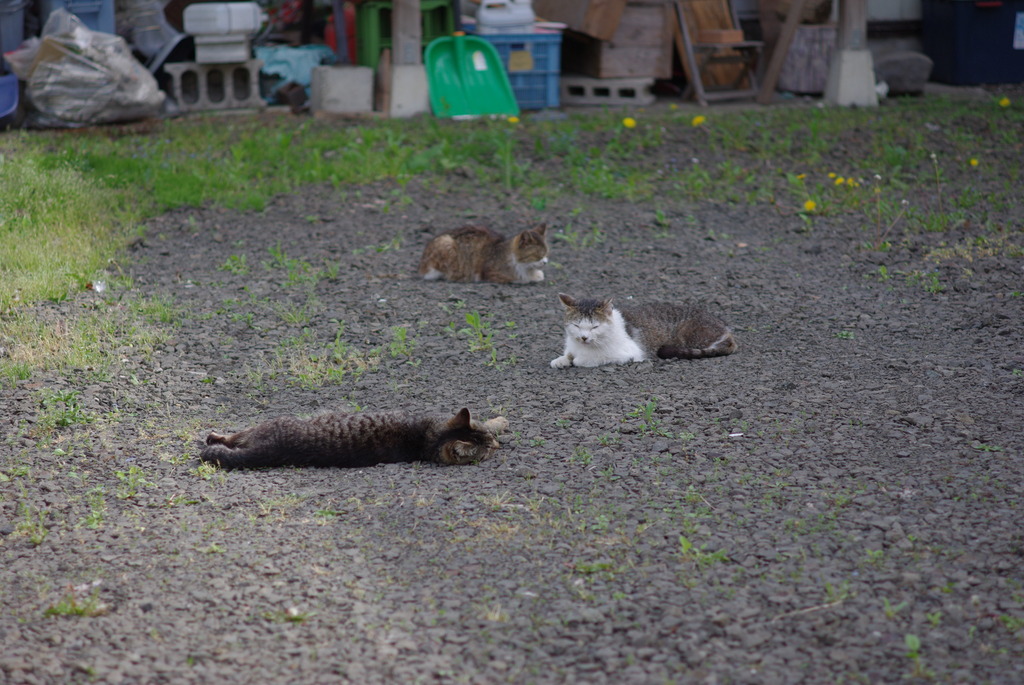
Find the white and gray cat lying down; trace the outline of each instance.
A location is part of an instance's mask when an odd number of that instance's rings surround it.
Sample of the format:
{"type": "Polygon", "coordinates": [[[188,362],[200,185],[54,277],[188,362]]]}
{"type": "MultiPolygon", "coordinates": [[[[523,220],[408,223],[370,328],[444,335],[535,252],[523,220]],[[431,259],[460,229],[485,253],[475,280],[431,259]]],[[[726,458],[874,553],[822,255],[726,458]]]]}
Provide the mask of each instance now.
{"type": "Polygon", "coordinates": [[[566,294],[558,294],[564,306],[565,345],[563,354],[549,363],[553,368],[587,367],[643,361],[653,359],[694,359],[727,355],[736,351],[737,344],[729,327],[721,319],[695,304],[680,305],[658,302],[619,309],[613,306],[610,299],[576,299],[566,294]]]}

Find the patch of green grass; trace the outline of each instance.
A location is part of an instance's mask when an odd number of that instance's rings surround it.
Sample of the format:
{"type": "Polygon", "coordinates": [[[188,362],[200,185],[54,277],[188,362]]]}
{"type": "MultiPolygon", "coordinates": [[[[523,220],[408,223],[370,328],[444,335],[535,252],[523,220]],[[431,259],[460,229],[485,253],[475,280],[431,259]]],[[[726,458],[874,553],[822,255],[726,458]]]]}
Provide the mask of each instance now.
{"type": "Polygon", "coordinates": [[[67,317],[56,318],[45,312],[16,311],[0,317],[0,339],[7,355],[0,357],[0,385],[11,385],[18,380],[29,379],[35,371],[56,370],[87,370],[93,377],[106,377],[123,356],[117,350],[129,346],[135,354],[150,356],[156,346],[170,337],[156,322],[177,323],[182,312],[166,300],[152,299],[124,307],[98,303],[95,308],[67,317]]]}
{"type": "Polygon", "coordinates": [[[63,390],[59,391],[43,390],[41,404],[43,409],[37,421],[38,425],[49,431],[51,429],[91,423],[96,419],[94,414],[85,410],[80,403],[80,392],[75,390],[63,390]]]}
{"type": "Polygon", "coordinates": [[[49,534],[47,523],[49,512],[23,502],[19,504],[18,511],[20,518],[16,525],[16,532],[28,538],[31,543],[37,546],[43,543],[49,534]]]}
{"type": "Polygon", "coordinates": [[[145,479],[144,471],[138,465],[132,465],[125,471],[115,471],[115,476],[118,480],[118,484],[115,495],[120,499],[128,499],[134,497],[142,487],[154,487],[155,484],[145,479]]]}
{"type": "Polygon", "coordinates": [[[728,557],[724,550],[709,551],[705,551],[706,544],[697,547],[686,537],[680,534],[679,539],[680,558],[685,562],[696,564],[701,569],[705,569],[713,565],[728,561],[728,557]]]}
{"type": "Polygon", "coordinates": [[[99,588],[90,584],[81,587],[68,589],[67,593],[63,596],[56,603],[52,604],[44,611],[44,615],[50,617],[93,617],[102,616],[108,613],[109,607],[99,599],[99,588]],[[91,593],[83,597],[79,596],[91,588],[91,593]]]}
{"type": "Polygon", "coordinates": [[[411,362],[412,360],[412,353],[416,346],[416,342],[414,338],[410,338],[408,328],[404,326],[396,326],[391,328],[392,338],[388,345],[389,354],[392,358],[405,357],[411,362]]]}
{"type": "Polygon", "coordinates": [[[657,398],[652,398],[643,404],[639,405],[626,415],[627,418],[631,418],[636,420],[636,425],[641,435],[647,435],[652,434],[662,436],[668,436],[669,434],[662,426],[662,420],[653,418],[658,406],[657,398]]]}
{"type": "Polygon", "coordinates": [[[45,299],[59,300],[80,289],[100,271],[134,231],[134,223],[138,218],[122,193],[104,189],[100,180],[60,164],[48,164],[29,142],[33,138],[23,135],[14,141],[14,150],[10,152],[6,139],[0,148],[0,236],[0,314],[19,304],[45,299]]]}
{"type": "Polygon", "coordinates": [[[97,529],[101,527],[104,521],[106,511],[105,488],[98,486],[88,491],[86,495],[86,499],[89,506],[89,512],[83,520],[81,525],[90,529],[97,529]]]}
{"type": "Polygon", "coordinates": [[[247,262],[247,257],[244,255],[237,255],[231,254],[226,260],[219,268],[219,269],[238,275],[245,275],[249,273],[249,268],[247,262]]]}
{"type": "MultiPolygon", "coordinates": [[[[638,202],[673,193],[693,200],[769,204],[812,223],[819,214],[859,213],[868,215],[871,246],[894,242],[896,231],[927,231],[1002,221],[1021,181],[1019,169],[986,162],[1024,144],[1024,116],[1019,108],[981,107],[972,102],[932,97],[894,102],[885,108],[768,108],[739,112],[719,112],[697,123],[690,112],[646,113],[629,129],[618,112],[576,114],[559,121],[444,121],[431,118],[369,121],[341,129],[326,122],[283,118],[198,116],[162,121],[155,132],[115,135],[100,129],[69,136],[45,132],[12,133],[0,143],[0,231],[8,238],[0,242],[0,313],[20,303],[62,298],[91,281],[135,231],[134,223],[174,207],[214,205],[260,211],[272,196],[312,184],[329,184],[337,188],[391,179],[399,186],[380,211],[409,200],[404,187],[414,177],[429,185],[448,182],[452,173],[479,179],[485,192],[504,193],[512,187],[537,207],[566,192],[638,202]],[[834,152],[849,147],[867,153],[839,169],[834,152]],[[887,179],[881,197],[876,199],[870,177],[887,179]],[[912,201],[900,220],[904,197],[912,201]],[[679,150],[715,151],[696,156],[679,150]],[[826,175],[842,174],[843,184],[826,175]]],[[[283,267],[292,283],[304,284],[320,270],[297,264],[283,267]]],[[[230,256],[222,267],[237,274],[250,266],[230,256]]],[[[587,232],[573,229],[580,244],[587,232]]],[[[397,249],[397,238],[380,249],[397,249]]]]}

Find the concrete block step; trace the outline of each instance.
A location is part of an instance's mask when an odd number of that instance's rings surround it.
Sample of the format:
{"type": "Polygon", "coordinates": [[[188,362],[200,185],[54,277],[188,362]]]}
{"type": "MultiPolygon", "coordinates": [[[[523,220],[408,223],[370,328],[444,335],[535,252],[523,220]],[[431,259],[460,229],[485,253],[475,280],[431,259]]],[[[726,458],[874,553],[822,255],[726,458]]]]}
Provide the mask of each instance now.
{"type": "Polygon", "coordinates": [[[656,98],[651,91],[654,82],[654,78],[609,78],[603,79],[570,74],[561,76],[560,83],[561,104],[565,106],[582,105],[605,105],[616,106],[620,105],[643,106],[653,104],[656,98]]]}

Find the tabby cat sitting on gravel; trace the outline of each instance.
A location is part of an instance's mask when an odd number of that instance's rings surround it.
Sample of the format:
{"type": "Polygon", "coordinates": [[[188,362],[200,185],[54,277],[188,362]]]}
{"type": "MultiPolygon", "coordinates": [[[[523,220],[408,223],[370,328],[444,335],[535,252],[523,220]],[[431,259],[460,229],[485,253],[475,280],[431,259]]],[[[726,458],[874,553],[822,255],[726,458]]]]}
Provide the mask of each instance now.
{"type": "Polygon", "coordinates": [[[419,266],[419,274],[426,280],[445,279],[451,281],[487,281],[499,283],[526,283],[544,281],[543,265],[547,263],[548,246],[546,236],[546,225],[542,224],[526,230],[509,239],[497,232],[483,226],[467,226],[439,234],[426,245],[419,266]]]}
{"type": "Polygon", "coordinates": [[[565,347],[563,355],[551,361],[552,368],[564,368],[572,366],[586,367],[642,361],[655,358],[670,358],[691,359],[728,355],[738,349],[731,330],[722,320],[696,305],[677,305],[666,303],[650,303],[620,310],[612,306],[611,300],[576,299],[564,294],[558,294],[565,308],[565,347]]]}
{"type": "Polygon", "coordinates": [[[495,436],[509,427],[505,417],[497,417],[481,423],[472,419],[468,409],[463,408],[452,418],[418,415],[401,412],[359,413],[327,413],[308,419],[287,416],[275,418],[230,435],[210,432],[199,459],[227,468],[286,466],[361,467],[384,463],[424,461],[447,465],[466,464],[482,460],[490,456],[499,446],[495,436]]]}

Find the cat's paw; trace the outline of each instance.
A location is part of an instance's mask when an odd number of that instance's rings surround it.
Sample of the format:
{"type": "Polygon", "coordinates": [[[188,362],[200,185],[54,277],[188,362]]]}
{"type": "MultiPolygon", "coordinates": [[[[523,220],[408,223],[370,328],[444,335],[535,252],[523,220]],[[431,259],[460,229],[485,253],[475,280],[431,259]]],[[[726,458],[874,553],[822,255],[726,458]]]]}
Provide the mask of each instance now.
{"type": "Polygon", "coordinates": [[[205,444],[209,445],[220,444],[224,443],[227,437],[227,436],[219,434],[215,432],[212,432],[206,437],[205,444]]]}
{"type": "Polygon", "coordinates": [[[550,364],[552,368],[567,368],[573,366],[573,359],[571,355],[564,355],[551,361],[550,364]]]}
{"type": "Polygon", "coordinates": [[[530,274],[529,279],[532,282],[540,282],[544,281],[544,271],[537,269],[530,274]]]}
{"type": "Polygon", "coordinates": [[[509,426],[509,421],[504,417],[499,416],[488,420],[485,423],[486,428],[495,435],[498,435],[507,430],[509,426]]]}

